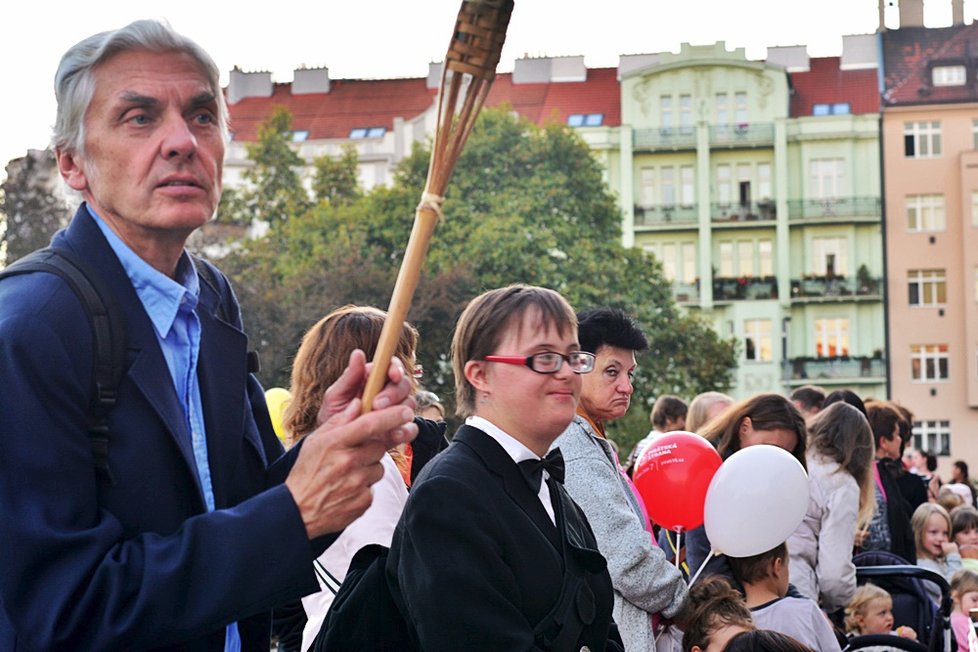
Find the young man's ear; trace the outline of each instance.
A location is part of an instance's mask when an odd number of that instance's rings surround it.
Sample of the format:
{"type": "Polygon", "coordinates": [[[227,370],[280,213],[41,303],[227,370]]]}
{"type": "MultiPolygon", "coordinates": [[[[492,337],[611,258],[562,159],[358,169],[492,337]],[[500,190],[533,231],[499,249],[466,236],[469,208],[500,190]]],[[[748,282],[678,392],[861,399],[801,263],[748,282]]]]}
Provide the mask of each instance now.
{"type": "Polygon", "coordinates": [[[783,573],[787,572],[787,560],[783,558],[776,558],[771,559],[771,573],[773,577],[780,578],[783,573]]]}

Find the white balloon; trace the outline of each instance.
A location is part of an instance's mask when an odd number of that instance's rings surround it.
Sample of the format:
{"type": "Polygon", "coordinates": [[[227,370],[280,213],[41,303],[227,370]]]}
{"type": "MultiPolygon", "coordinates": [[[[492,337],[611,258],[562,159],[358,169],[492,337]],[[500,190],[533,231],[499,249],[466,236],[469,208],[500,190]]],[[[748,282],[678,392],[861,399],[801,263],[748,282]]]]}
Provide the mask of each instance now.
{"type": "Polygon", "coordinates": [[[711,481],[705,500],[704,521],[705,531],[715,553],[735,557],[747,557],[771,550],[789,537],[803,520],[809,504],[809,484],[807,474],[798,460],[788,452],[777,446],[761,444],[747,447],[736,452],[723,462],[711,481]]]}

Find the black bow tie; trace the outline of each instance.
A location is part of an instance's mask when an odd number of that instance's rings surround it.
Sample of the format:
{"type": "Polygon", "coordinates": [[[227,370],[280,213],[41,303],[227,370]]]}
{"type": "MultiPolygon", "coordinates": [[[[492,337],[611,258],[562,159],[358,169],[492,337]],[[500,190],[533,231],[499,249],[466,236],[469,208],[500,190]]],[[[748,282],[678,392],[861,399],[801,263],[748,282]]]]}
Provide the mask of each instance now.
{"type": "Polygon", "coordinates": [[[524,460],[518,463],[520,469],[532,490],[536,493],[540,491],[542,479],[542,473],[544,469],[558,482],[563,483],[565,474],[564,461],[560,450],[557,448],[548,453],[544,458],[524,460]]]}

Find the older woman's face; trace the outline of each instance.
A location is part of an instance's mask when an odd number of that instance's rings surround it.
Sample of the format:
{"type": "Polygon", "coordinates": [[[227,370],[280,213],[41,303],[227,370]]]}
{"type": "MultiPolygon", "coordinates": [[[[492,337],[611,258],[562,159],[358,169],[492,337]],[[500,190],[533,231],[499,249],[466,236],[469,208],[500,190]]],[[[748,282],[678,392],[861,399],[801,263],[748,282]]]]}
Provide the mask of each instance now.
{"type": "Polygon", "coordinates": [[[634,351],[610,346],[601,346],[596,353],[595,369],[584,376],[580,403],[591,418],[600,422],[620,418],[627,412],[633,390],[632,379],[636,366],[634,351]]]}

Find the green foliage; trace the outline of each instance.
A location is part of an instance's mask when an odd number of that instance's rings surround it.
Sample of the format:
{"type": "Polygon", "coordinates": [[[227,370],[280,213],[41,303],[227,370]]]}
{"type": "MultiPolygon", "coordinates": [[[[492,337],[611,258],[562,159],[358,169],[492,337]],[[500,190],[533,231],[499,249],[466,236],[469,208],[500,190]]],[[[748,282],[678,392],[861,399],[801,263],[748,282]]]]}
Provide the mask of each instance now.
{"type": "MultiPolygon", "coordinates": [[[[558,289],[577,309],[603,305],[623,308],[639,321],[651,341],[651,351],[641,356],[633,410],[609,430],[625,451],[648,431],[648,410],[655,397],[665,392],[690,397],[700,391],[728,389],[735,361],[733,341],[721,340],[706,322],[682,312],[675,304],[658,263],[646,253],[621,246],[620,213],[586,144],[570,129],[560,125],[541,128],[502,109],[484,110],[456,167],[444,204],[445,218],[438,226],[409,318],[421,333],[419,357],[427,373],[422,383],[452,404],[453,383],[447,359],[453,325],[465,302],[483,290],[520,281],[558,289]]],[[[327,192],[328,201],[275,225],[266,240],[252,243],[235,255],[234,270],[248,321],[260,341],[271,384],[287,386],[288,363],[304,330],[329,310],[352,301],[386,308],[413,222],[414,211],[426,179],[429,152],[417,146],[397,170],[393,188],[379,188],[361,196],[327,192]]]]}
{"type": "Polygon", "coordinates": [[[327,155],[318,157],[314,161],[314,177],[312,187],[313,193],[317,200],[333,204],[342,203],[350,203],[362,196],[362,191],[358,184],[357,175],[358,154],[354,146],[348,144],[343,146],[343,151],[339,159],[327,155]]]}
{"type": "Polygon", "coordinates": [[[258,140],[245,146],[248,156],[254,165],[242,174],[248,186],[226,194],[221,203],[218,214],[221,220],[246,224],[259,220],[273,223],[288,220],[291,216],[301,215],[311,207],[311,201],[301,181],[300,171],[306,163],[291,146],[291,133],[292,117],[287,108],[279,106],[258,128],[258,140]]]}

